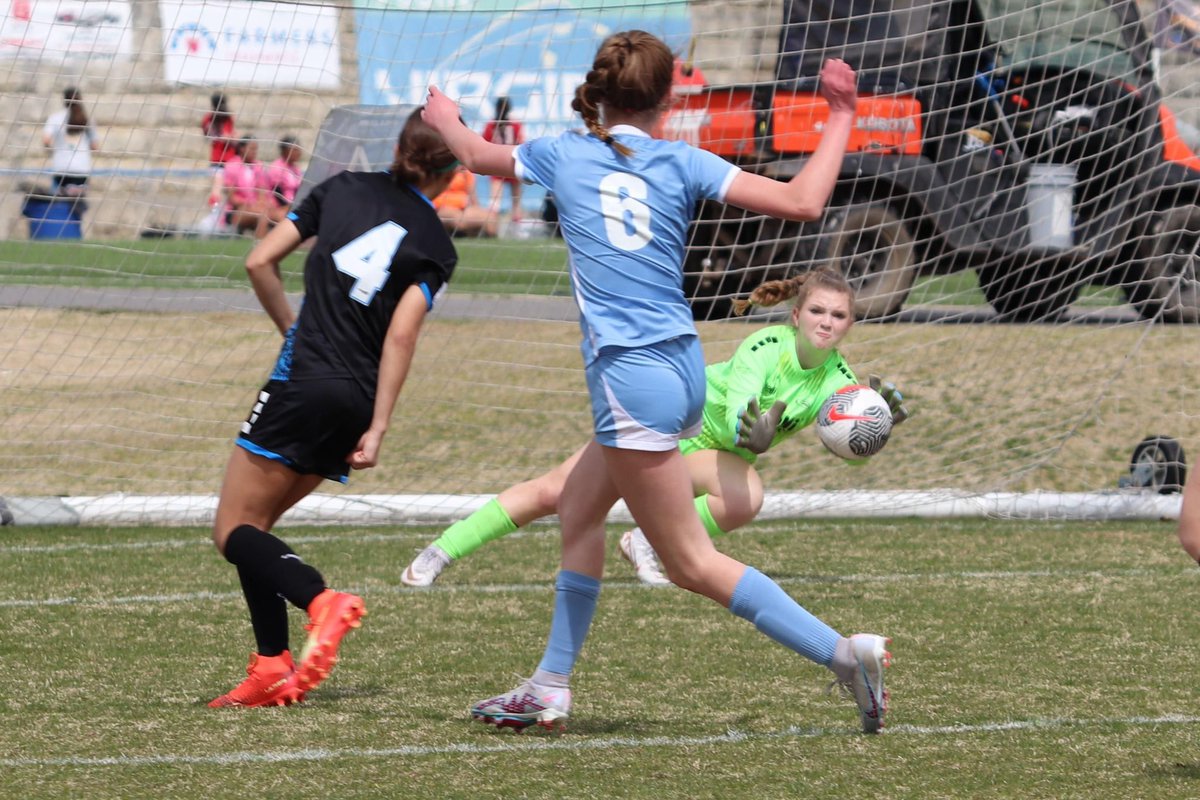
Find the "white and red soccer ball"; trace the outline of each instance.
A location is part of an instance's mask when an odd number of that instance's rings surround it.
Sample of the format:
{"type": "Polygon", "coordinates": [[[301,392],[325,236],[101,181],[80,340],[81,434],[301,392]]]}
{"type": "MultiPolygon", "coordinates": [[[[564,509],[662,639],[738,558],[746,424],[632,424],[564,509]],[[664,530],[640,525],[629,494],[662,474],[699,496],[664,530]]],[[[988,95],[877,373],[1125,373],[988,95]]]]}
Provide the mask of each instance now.
{"type": "Polygon", "coordinates": [[[893,423],[892,416],[888,404],[879,393],[867,386],[851,385],[838,390],[824,402],[817,415],[817,430],[820,440],[829,451],[846,460],[858,460],[867,458],[879,452],[886,444],[890,435],[893,423]]]}

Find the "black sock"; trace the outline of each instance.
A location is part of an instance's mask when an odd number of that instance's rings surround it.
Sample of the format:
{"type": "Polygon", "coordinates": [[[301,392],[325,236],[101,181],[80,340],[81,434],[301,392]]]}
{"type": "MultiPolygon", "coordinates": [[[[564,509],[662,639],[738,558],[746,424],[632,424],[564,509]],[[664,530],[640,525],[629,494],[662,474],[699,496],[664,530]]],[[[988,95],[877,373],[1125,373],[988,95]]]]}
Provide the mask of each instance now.
{"type": "Polygon", "coordinates": [[[226,541],[224,554],[227,560],[246,572],[246,576],[256,584],[281,595],[295,606],[306,610],[313,599],[327,587],[323,578],[316,569],[306,564],[280,538],[249,525],[241,525],[232,532],[226,541]]]}
{"type": "Polygon", "coordinates": [[[248,571],[242,567],[237,567],[242,589],[248,606],[258,654],[270,657],[277,656],[289,648],[289,640],[287,609],[286,602],[276,591],[253,580],[248,571]]]}

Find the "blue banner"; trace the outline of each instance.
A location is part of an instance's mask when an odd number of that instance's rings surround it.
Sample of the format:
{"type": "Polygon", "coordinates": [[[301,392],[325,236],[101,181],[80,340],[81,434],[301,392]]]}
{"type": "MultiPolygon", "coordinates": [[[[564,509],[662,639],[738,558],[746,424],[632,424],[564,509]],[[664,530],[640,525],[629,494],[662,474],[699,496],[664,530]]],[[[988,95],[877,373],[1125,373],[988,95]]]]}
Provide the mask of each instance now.
{"type": "Polygon", "coordinates": [[[553,2],[468,4],[444,0],[425,4],[428,10],[360,8],[356,11],[357,36],[362,103],[421,105],[431,82],[460,103],[465,122],[478,131],[493,114],[495,97],[506,96],[511,100],[512,118],[524,124],[527,138],[558,133],[567,128],[582,127],[578,115],[570,108],[576,87],[583,81],[599,44],[608,34],[637,27],[662,37],[675,52],[685,56],[692,30],[685,0],[668,0],[656,3],[621,0],[594,0],[588,3],[553,2]],[[471,10],[448,10],[469,5],[471,10]]]}

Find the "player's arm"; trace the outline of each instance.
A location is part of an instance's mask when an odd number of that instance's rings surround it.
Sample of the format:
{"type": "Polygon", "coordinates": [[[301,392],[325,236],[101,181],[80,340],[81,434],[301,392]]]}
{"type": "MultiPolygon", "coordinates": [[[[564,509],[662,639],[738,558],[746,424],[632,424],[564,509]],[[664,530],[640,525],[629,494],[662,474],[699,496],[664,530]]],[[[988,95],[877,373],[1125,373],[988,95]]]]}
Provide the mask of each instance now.
{"type": "Polygon", "coordinates": [[[764,413],[760,411],[758,404],[760,395],[778,356],[778,349],[775,343],[764,341],[760,334],[754,334],[743,341],[731,359],[726,373],[725,396],[725,416],[723,428],[718,437],[724,446],[745,448],[757,454],[763,453],[770,447],[779,421],[786,406],[778,402],[764,413]]]}
{"type": "Polygon", "coordinates": [[[786,182],[743,171],[733,181],[726,194],[726,202],[754,212],[790,220],[809,221],[819,219],[834,189],[855,119],[857,88],[855,72],[840,59],[828,59],[823,66],[820,75],[820,92],[829,105],[830,113],[817,148],[798,174],[786,182]]]}
{"type": "Polygon", "coordinates": [[[356,447],[347,458],[347,463],[354,469],[370,468],[377,464],[382,440],[388,429],[395,404],[405,381],[414,355],[420,329],[427,312],[428,300],[422,285],[414,284],[405,291],[392,316],[385,338],[379,367],[372,418],[369,428],[361,437],[356,447]]]}
{"type": "Polygon", "coordinates": [[[496,144],[486,140],[463,123],[456,103],[434,86],[430,86],[427,101],[421,117],[441,135],[457,158],[472,172],[498,177],[511,178],[516,176],[513,152],[516,146],[496,144]]]}
{"type": "Polygon", "coordinates": [[[245,265],[251,284],[260,303],[281,334],[285,336],[295,321],[295,313],[287,299],[281,275],[280,262],[300,245],[303,238],[295,223],[289,219],[285,219],[256,244],[246,259],[245,265]]]}

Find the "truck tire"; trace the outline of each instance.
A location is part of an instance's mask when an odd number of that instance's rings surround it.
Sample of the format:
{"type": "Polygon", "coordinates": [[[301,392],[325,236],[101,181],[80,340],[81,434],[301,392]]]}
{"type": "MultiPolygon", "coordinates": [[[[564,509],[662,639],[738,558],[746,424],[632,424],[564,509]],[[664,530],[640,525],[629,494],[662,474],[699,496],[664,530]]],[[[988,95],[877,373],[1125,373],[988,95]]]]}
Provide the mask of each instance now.
{"type": "Polygon", "coordinates": [[[913,241],[902,220],[886,203],[856,203],[831,208],[817,250],[817,263],[838,269],[844,274],[856,291],[855,314],[858,319],[877,319],[892,316],[900,311],[911,289],[917,274],[913,241]]]}
{"type": "Polygon", "coordinates": [[[1018,255],[980,266],[977,270],[980,288],[990,304],[1003,321],[1026,322],[1055,319],[1077,298],[1080,288],[1078,269],[1065,267],[1051,259],[1033,257],[1028,263],[1018,255]]]}
{"type": "Polygon", "coordinates": [[[1168,436],[1150,436],[1139,443],[1132,454],[1130,465],[1131,485],[1140,488],[1150,488],[1161,494],[1180,493],[1186,480],[1186,461],[1182,447],[1178,441],[1168,436]]]}
{"type": "Polygon", "coordinates": [[[1124,294],[1143,319],[1160,319],[1164,322],[1179,323],[1200,323],[1200,275],[1197,271],[1197,263],[1200,258],[1200,205],[1185,205],[1158,211],[1138,246],[1136,267],[1123,287],[1124,294]]]}
{"type": "Polygon", "coordinates": [[[684,260],[683,290],[691,305],[693,318],[698,321],[722,319],[731,315],[733,299],[747,295],[763,281],[784,278],[794,269],[794,262],[801,247],[800,228],[796,224],[757,215],[723,204],[705,203],[691,229],[684,260]]]}

